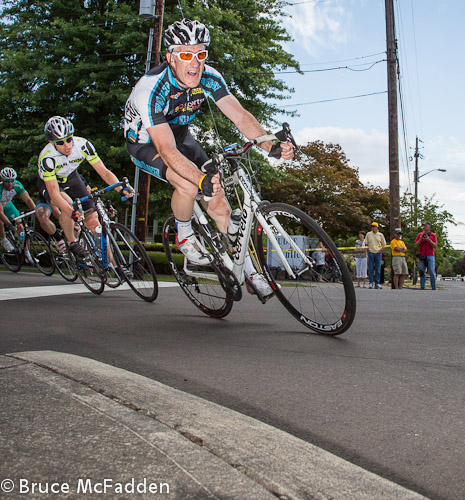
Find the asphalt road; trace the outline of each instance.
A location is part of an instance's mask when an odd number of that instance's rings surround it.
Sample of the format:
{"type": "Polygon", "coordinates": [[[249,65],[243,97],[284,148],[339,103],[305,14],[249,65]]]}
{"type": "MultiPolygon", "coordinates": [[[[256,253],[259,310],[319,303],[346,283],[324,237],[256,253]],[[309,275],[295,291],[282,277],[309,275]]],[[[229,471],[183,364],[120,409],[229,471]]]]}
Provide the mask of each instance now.
{"type": "MultiPolygon", "coordinates": [[[[465,308],[465,282],[442,282],[438,291],[357,289],[358,313],[351,330],[339,337],[325,337],[311,334],[291,317],[275,298],[264,306],[248,294],[223,321],[210,319],[192,306],[177,287],[162,288],[156,303],[146,304],[129,291],[110,291],[98,297],[89,293],[0,301],[0,353],[47,349],[85,356],[135,372],[249,415],[297,436],[380,475],[434,499],[464,499],[465,350],[463,336],[463,312],[465,308]]],[[[65,285],[62,278],[0,272],[0,288],[65,285]]]]}

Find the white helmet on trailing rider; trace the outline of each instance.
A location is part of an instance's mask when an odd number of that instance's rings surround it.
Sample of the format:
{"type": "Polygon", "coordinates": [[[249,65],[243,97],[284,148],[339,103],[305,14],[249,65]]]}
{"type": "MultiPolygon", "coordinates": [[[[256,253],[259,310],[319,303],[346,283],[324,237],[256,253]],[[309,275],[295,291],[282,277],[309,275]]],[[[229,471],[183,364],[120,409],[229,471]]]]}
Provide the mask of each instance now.
{"type": "Polygon", "coordinates": [[[207,47],[210,43],[210,36],[208,28],[203,24],[196,20],[192,21],[188,19],[182,19],[181,21],[177,21],[167,27],[164,33],[163,40],[165,45],[168,49],[174,45],[194,45],[203,44],[207,47]]]}
{"type": "Polygon", "coordinates": [[[15,170],[14,169],[10,167],[5,167],[7,168],[3,168],[0,172],[0,178],[5,181],[13,181],[17,178],[17,174],[15,170]]]}
{"type": "Polygon", "coordinates": [[[52,141],[60,140],[68,137],[74,135],[74,127],[72,123],[67,119],[60,116],[54,116],[49,119],[45,125],[44,132],[47,138],[52,141]]]}

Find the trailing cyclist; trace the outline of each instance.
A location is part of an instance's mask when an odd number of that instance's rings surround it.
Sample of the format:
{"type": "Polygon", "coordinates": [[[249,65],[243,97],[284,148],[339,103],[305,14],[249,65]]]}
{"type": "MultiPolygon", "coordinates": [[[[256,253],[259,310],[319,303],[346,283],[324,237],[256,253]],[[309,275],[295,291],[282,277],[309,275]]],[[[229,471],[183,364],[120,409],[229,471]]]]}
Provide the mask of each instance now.
{"type": "MultiPolygon", "coordinates": [[[[95,150],[94,146],[85,138],[74,136],[74,127],[70,120],[60,116],[53,116],[47,121],[44,130],[48,143],[39,155],[38,166],[38,186],[40,196],[38,206],[43,209],[37,215],[42,226],[51,235],[53,228],[50,219],[50,212],[53,212],[58,219],[68,241],[70,250],[79,257],[83,257],[86,253],[83,247],[75,240],[73,219],[80,216],[74,211],[72,203],[75,198],[87,196],[87,190],[77,170],[80,164],[86,159],[104,181],[109,185],[119,182],[117,178],[111,171],[107,169],[95,150]]],[[[85,225],[95,233],[96,228],[100,227],[97,215],[94,211],[86,216],[85,225]]],[[[82,204],[85,211],[94,208],[94,203],[90,201],[82,204]]],[[[131,187],[131,192],[125,195],[132,198],[134,192],[131,187]]],[[[121,186],[116,190],[121,191],[121,186]]]]}
{"type": "MultiPolygon", "coordinates": [[[[151,70],[139,80],[126,102],[125,111],[125,136],[130,157],[136,166],[162,180],[170,183],[174,188],[171,204],[176,221],[178,249],[194,264],[203,265],[210,263],[211,256],[194,235],[191,224],[194,202],[200,189],[205,196],[212,197],[210,201],[203,201],[208,213],[215,222],[220,232],[226,234],[231,212],[217,173],[208,170],[209,158],[190,133],[189,126],[207,98],[211,98],[226,117],[250,140],[266,134],[264,130],[252,114],[245,110],[239,102],[229,91],[221,74],[206,64],[210,39],[209,30],[200,21],[184,19],[170,25],[165,31],[163,40],[167,50],[166,61],[151,70]]],[[[264,277],[255,271],[251,259],[247,256],[245,272],[264,297],[273,292],[264,277]]],[[[289,143],[281,143],[282,158],[290,160],[293,156],[293,146],[289,143]]],[[[267,141],[260,146],[269,153],[273,143],[267,141]]]]}
{"type": "MultiPolygon", "coordinates": [[[[10,252],[14,251],[14,247],[5,236],[5,227],[9,228],[14,222],[14,218],[18,217],[20,213],[12,201],[15,195],[19,195],[30,210],[35,210],[35,204],[22,184],[17,179],[17,173],[13,168],[7,167],[0,170],[0,238],[2,246],[6,252],[10,252]]],[[[16,232],[20,238],[24,237],[24,228],[21,223],[17,223],[15,227],[16,232]]],[[[28,249],[25,252],[27,262],[32,264],[33,262],[28,249]]]]}

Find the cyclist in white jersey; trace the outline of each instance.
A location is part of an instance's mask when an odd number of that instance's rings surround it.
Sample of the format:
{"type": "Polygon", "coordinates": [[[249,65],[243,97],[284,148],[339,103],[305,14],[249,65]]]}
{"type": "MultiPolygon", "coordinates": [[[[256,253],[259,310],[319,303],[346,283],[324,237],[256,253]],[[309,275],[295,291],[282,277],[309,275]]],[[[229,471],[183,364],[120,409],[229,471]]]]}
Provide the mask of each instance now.
{"type": "MultiPolygon", "coordinates": [[[[216,70],[205,64],[208,56],[207,46],[210,42],[209,30],[201,22],[184,19],[171,25],[164,32],[164,43],[167,48],[166,61],[142,77],[133,89],[125,107],[125,134],[128,151],[133,162],[140,168],[153,175],[169,182],[174,188],[171,203],[176,222],[178,248],[194,263],[200,265],[209,264],[211,256],[194,235],[191,224],[194,202],[200,188],[206,196],[214,196],[206,205],[207,212],[215,221],[219,231],[226,234],[231,212],[217,174],[208,172],[208,157],[189,132],[188,125],[194,118],[203,102],[209,97],[249,140],[265,135],[265,131],[258,122],[229,91],[223,78],[216,70]],[[203,164],[206,173],[200,170],[203,164]]],[[[246,262],[246,272],[265,296],[272,292],[265,279],[255,271],[249,257],[246,262]]],[[[288,159],[293,158],[293,146],[289,143],[281,143],[281,158],[288,159]]],[[[273,145],[270,141],[259,145],[269,153],[273,145]]]]}
{"type": "MultiPolygon", "coordinates": [[[[103,180],[109,185],[119,182],[117,177],[107,169],[89,141],[81,137],[74,136],[74,126],[68,119],[58,116],[54,116],[47,121],[44,132],[49,142],[39,155],[38,166],[38,182],[39,194],[43,202],[38,204],[38,217],[42,226],[49,234],[53,234],[54,225],[50,220],[50,210],[57,217],[68,241],[71,251],[79,256],[83,256],[86,251],[75,241],[73,217],[79,217],[72,205],[74,198],[87,196],[87,190],[77,170],[79,166],[86,159],[103,180]]],[[[96,211],[87,215],[85,220],[86,226],[94,232],[99,225],[96,211]]],[[[94,207],[94,202],[86,202],[82,204],[85,211],[94,207]]],[[[133,197],[134,191],[130,188],[130,192],[124,193],[128,197],[133,197]]],[[[121,186],[116,190],[121,191],[121,186]]]]}

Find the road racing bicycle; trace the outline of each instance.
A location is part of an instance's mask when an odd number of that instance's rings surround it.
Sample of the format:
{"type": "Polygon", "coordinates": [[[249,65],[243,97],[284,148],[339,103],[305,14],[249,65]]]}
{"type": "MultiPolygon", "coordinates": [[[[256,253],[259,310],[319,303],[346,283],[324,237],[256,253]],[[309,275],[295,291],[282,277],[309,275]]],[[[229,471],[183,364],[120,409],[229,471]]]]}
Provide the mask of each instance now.
{"type": "Polygon", "coordinates": [[[299,322],[312,331],[323,334],[336,335],[343,333],[350,327],[355,317],[356,299],[351,274],[341,254],[330,237],[315,220],[299,209],[284,203],[272,203],[261,199],[254,182],[255,176],[250,155],[251,147],[267,141],[290,142],[297,148],[288,125],[283,123],[283,129],[277,133],[260,137],[241,146],[236,144],[229,146],[220,154],[213,155],[212,160],[217,166],[226,195],[231,205],[239,204],[241,215],[237,239],[234,248],[229,247],[224,237],[215,230],[204,210],[205,201],[200,193],[195,203],[192,224],[196,237],[212,255],[212,262],[205,266],[197,266],[188,261],[176,248],[176,226],[174,216],[170,216],[164,223],[163,234],[164,249],[173,272],[182,289],[193,304],[206,314],[215,318],[224,318],[231,310],[234,302],[242,298],[242,284],[246,282],[254,288],[244,271],[247,252],[253,258],[256,269],[263,274],[274,292],[271,296],[264,297],[256,290],[257,298],[264,304],[274,295],[299,322]],[[322,279],[316,271],[315,260],[312,256],[314,251],[327,251],[335,267],[331,280],[322,279]],[[323,243],[324,248],[317,247],[318,240],[323,243]]]}
{"type": "Polygon", "coordinates": [[[12,226],[4,231],[7,239],[13,247],[14,251],[0,253],[0,257],[5,266],[12,272],[18,272],[24,263],[27,263],[38,269],[44,274],[48,276],[52,275],[55,269],[53,257],[46,239],[39,233],[31,228],[28,224],[26,218],[36,213],[35,211],[30,211],[19,216],[13,219],[13,223],[18,223],[22,221],[24,231],[22,241],[15,233],[12,226]],[[30,259],[28,259],[27,252],[29,250],[30,259]]]}
{"type": "MultiPolygon", "coordinates": [[[[105,285],[115,288],[126,282],[137,296],[148,302],[154,301],[158,294],[158,284],[155,270],[153,264],[144,247],[137,237],[125,226],[112,220],[109,216],[105,206],[100,197],[109,191],[121,186],[125,188],[130,186],[126,178],[122,181],[98,190],[93,190],[88,196],[79,198],[74,201],[74,206],[82,213],[82,203],[93,199],[101,227],[101,232],[97,237],[84,225],[85,213],[82,220],[77,221],[79,228],[79,243],[87,250],[87,256],[81,259],[74,256],[75,266],[76,271],[81,280],[89,290],[96,294],[102,293],[105,285]]],[[[128,199],[123,196],[122,200],[128,199]]]]}

